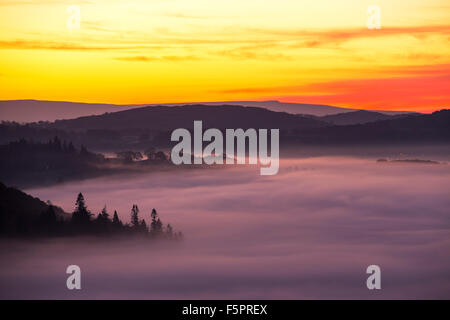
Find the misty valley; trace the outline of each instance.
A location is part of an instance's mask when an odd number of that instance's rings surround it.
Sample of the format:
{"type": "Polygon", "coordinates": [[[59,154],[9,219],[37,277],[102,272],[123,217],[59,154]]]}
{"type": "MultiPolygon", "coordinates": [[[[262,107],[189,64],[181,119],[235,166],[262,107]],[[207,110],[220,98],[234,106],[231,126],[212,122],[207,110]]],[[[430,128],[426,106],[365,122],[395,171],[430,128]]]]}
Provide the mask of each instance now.
{"type": "MultiPolygon", "coordinates": [[[[450,300],[450,0],[313,1],[103,0],[0,0],[0,299],[4,313],[19,317],[25,310],[48,317],[57,306],[75,317],[178,319],[290,319],[311,313],[362,317],[382,314],[384,300],[450,300]],[[362,308],[376,312],[356,313],[352,303],[328,300],[380,300],[362,308]],[[7,300],[59,300],[54,302],[12,301],[7,300]]],[[[411,316],[434,319],[445,313],[444,301],[423,304],[398,301],[398,319],[411,316]]],[[[396,313],[389,301],[389,315],[396,313]]]]}
{"type": "MultiPolygon", "coordinates": [[[[450,147],[449,112],[445,110],[426,115],[375,116],[364,114],[365,123],[350,123],[355,116],[360,122],[361,114],[322,119],[247,107],[186,106],[181,107],[146,107],[55,122],[23,124],[5,122],[0,125],[0,235],[0,298],[97,298],[180,299],[351,298],[370,298],[374,295],[366,288],[366,267],[378,264],[382,269],[383,289],[377,294],[384,298],[446,297],[450,286],[449,233],[450,147]],[[275,175],[261,176],[258,167],[251,165],[250,139],[245,137],[245,165],[204,165],[195,150],[194,119],[202,119],[204,131],[215,128],[226,138],[226,128],[279,128],[279,170],[275,175]],[[170,132],[183,127],[193,138],[178,155],[189,159],[192,164],[174,165],[171,152],[178,141],[171,141],[170,132]],[[70,265],[81,266],[83,286],[81,290],[66,290],[64,270],[70,265]],[[104,135],[92,134],[92,130],[105,130],[104,135]]],[[[236,161],[226,149],[224,154],[211,151],[210,155],[236,161]]]]}

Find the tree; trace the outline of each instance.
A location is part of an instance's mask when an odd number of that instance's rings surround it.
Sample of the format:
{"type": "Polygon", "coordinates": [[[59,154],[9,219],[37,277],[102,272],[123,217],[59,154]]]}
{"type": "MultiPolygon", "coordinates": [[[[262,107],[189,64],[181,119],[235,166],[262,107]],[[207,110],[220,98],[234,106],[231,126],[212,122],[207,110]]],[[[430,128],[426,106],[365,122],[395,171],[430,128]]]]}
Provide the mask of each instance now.
{"type": "Polygon", "coordinates": [[[119,218],[116,210],[115,209],[112,222],[113,226],[118,227],[122,227],[122,223],[119,218]]]}
{"type": "Polygon", "coordinates": [[[124,163],[130,163],[134,161],[141,160],[142,160],[143,156],[141,152],[129,151],[123,151],[121,152],[117,152],[116,154],[117,158],[121,159],[124,163]]]}
{"type": "Polygon", "coordinates": [[[103,217],[101,213],[100,212],[97,216],[97,218],[95,220],[96,223],[101,224],[103,223],[103,217]]]}
{"type": "Polygon", "coordinates": [[[157,234],[160,235],[163,233],[163,225],[162,221],[158,218],[157,223],[157,234]]]}
{"type": "Polygon", "coordinates": [[[167,157],[164,152],[160,151],[159,151],[154,155],[154,159],[160,161],[166,161],[168,160],[167,157]]]}
{"type": "Polygon", "coordinates": [[[134,204],[131,211],[131,223],[132,227],[137,228],[139,228],[139,211],[138,206],[134,204]]]}
{"type": "Polygon", "coordinates": [[[156,221],[156,219],[158,216],[157,212],[155,208],[153,208],[151,214],[152,222],[156,221]]]}
{"type": "Polygon", "coordinates": [[[151,224],[150,233],[154,236],[160,236],[162,232],[162,223],[157,214],[156,209],[153,208],[151,214],[152,221],[151,224]]]}
{"type": "Polygon", "coordinates": [[[142,219],[140,223],[140,230],[141,232],[146,234],[148,231],[146,223],[144,219],[142,219]]]}
{"type": "Polygon", "coordinates": [[[109,213],[107,211],[106,204],[102,210],[101,214],[104,221],[108,222],[109,220],[109,213]]]}
{"type": "Polygon", "coordinates": [[[72,223],[80,225],[85,225],[89,224],[91,216],[91,214],[87,208],[84,197],[81,192],[80,192],[77,198],[75,206],[75,210],[72,215],[72,223]]]}
{"type": "Polygon", "coordinates": [[[144,151],[144,153],[147,157],[149,160],[153,160],[155,155],[156,150],[155,149],[154,147],[149,147],[148,149],[144,151]]]}
{"type": "Polygon", "coordinates": [[[80,192],[77,197],[76,204],[76,211],[81,213],[85,213],[87,212],[87,208],[83,194],[80,192]]]}

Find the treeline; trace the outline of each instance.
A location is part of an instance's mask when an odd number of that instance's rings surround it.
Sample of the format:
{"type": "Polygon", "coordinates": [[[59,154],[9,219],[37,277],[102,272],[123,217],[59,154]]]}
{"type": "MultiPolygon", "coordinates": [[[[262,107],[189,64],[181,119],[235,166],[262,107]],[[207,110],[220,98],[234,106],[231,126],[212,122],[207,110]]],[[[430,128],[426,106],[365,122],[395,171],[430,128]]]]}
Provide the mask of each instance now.
{"type": "Polygon", "coordinates": [[[40,142],[22,139],[0,146],[0,180],[9,185],[15,185],[23,188],[32,186],[58,183],[76,179],[90,178],[120,171],[132,170],[142,167],[153,165],[170,164],[169,158],[162,151],[158,151],[153,148],[149,148],[144,152],[145,156],[140,152],[130,151],[117,152],[117,158],[106,158],[101,154],[91,152],[83,145],[78,148],[70,141],[62,140],[56,136],[47,142],[40,142]]]}
{"type": "Polygon", "coordinates": [[[71,216],[63,212],[59,207],[55,207],[50,203],[46,204],[41,201],[13,188],[9,188],[0,183],[0,235],[25,238],[30,237],[44,237],[89,235],[108,236],[120,235],[127,236],[137,235],[152,238],[175,240],[180,240],[184,237],[181,232],[175,232],[170,224],[164,225],[155,209],[150,214],[150,225],[147,225],[146,220],[139,217],[139,209],[137,205],[133,205],[131,212],[131,223],[123,223],[119,218],[116,210],[111,217],[105,206],[102,211],[95,217],[87,207],[82,192],[77,197],[75,208],[71,216]]]}
{"type": "MultiPolygon", "coordinates": [[[[144,219],[141,219],[139,215],[140,211],[137,205],[132,205],[130,223],[125,224],[119,219],[117,211],[114,211],[112,219],[105,206],[102,210],[96,217],[89,211],[86,205],[84,197],[80,192],[76,201],[75,209],[67,226],[72,233],[81,234],[110,234],[114,233],[137,234],[147,236],[154,238],[160,238],[180,240],[184,237],[181,232],[175,232],[173,228],[170,224],[164,225],[155,209],[152,210],[150,215],[151,221],[149,226],[144,219]]],[[[46,213],[43,219],[47,219],[47,224],[58,223],[54,216],[46,213]]]]}
{"type": "Polygon", "coordinates": [[[76,148],[71,141],[61,141],[57,136],[46,143],[30,141],[23,139],[0,146],[0,179],[10,185],[17,185],[24,187],[39,183],[40,185],[50,183],[61,182],[75,178],[86,178],[99,174],[101,165],[107,163],[103,155],[90,152],[83,146],[76,148]]]}
{"type": "Polygon", "coordinates": [[[167,130],[162,131],[149,128],[138,128],[130,127],[125,130],[116,130],[109,128],[100,129],[98,128],[68,130],[59,129],[51,127],[51,123],[45,122],[21,124],[16,122],[0,121],[0,143],[6,143],[23,138],[28,140],[32,139],[36,141],[45,142],[56,136],[64,140],[71,141],[77,145],[85,145],[88,149],[95,150],[104,150],[110,152],[114,152],[118,150],[131,148],[137,150],[144,150],[150,147],[169,147],[171,131],[167,130]]]}
{"type": "Polygon", "coordinates": [[[61,140],[56,136],[52,139],[48,140],[48,142],[38,142],[31,140],[21,139],[17,141],[12,141],[4,145],[0,145],[0,152],[4,157],[0,160],[2,165],[18,166],[26,164],[28,166],[34,164],[35,165],[41,165],[43,161],[35,161],[38,160],[47,160],[46,166],[57,165],[58,161],[62,159],[66,160],[69,158],[78,158],[78,160],[105,161],[105,159],[103,155],[88,151],[86,147],[82,145],[78,150],[71,141],[61,140]],[[51,157],[54,159],[46,159],[51,157]]]}

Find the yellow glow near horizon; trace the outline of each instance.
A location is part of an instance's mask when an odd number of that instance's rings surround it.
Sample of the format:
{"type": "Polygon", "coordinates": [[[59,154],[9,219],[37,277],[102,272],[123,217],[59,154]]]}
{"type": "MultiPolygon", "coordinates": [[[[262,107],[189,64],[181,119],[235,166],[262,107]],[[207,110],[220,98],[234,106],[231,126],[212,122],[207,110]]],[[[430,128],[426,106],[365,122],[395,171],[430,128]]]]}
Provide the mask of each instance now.
{"type": "Polygon", "coordinates": [[[73,0],[69,1],[59,0],[0,0],[0,99],[41,99],[126,104],[203,101],[280,99],[284,101],[313,102],[374,109],[381,108],[424,110],[438,109],[449,103],[448,74],[450,67],[450,5],[445,0],[379,0],[375,1],[323,0],[308,1],[280,0],[275,1],[137,0],[73,0]],[[383,89],[372,80],[397,78],[391,84],[399,87],[379,94],[386,100],[370,100],[361,95],[361,90],[383,89]],[[381,8],[381,30],[368,30],[366,8],[374,4],[381,8]],[[81,29],[69,30],[66,25],[69,16],[66,10],[68,5],[78,5],[81,10],[81,29]],[[412,85],[416,96],[404,97],[412,85]],[[421,90],[420,83],[424,81],[433,85],[421,90]]]}

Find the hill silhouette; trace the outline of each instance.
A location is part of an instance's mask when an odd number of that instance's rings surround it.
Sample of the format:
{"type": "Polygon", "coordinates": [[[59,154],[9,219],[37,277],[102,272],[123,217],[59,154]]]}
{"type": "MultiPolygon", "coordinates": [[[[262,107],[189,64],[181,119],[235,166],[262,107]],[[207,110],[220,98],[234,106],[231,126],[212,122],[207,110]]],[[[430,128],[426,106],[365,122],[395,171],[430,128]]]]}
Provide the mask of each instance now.
{"type": "Polygon", "coordinates": [[[426,143],[441,144],[441,143],[448,144],[450,141],[450,110],[446,109],[431,114],[423,115],[414,115],[388,120],[383,120],[364,124],[333,126],[329,126],[318,129],[305,129],[287,137],[284,142],[291,143],[300,143],[330,145],[360,145],[377,144],[388,145],[405,143],[412,144],[422,144],[426,143]]]}
{"type": "Polygon", "coordinates": [[[377,112],[362,110],[357,111],[349,112],[332,115],[329,115],[316,118],[319,120],[324,121],[331,124],[338,125],[342,125],[363,124],[383,120],[391,120],[405,117],[411,115],[419,115],[417,114],[411,114],[389,115],[377,112]]]}
{"type": "Polygon", "coordinates": [[[61,220],[68,219],[69,215],[60,208],[44,202],[37,198],[31,196],[15,188],[5,186],[4,184],[0,182],[0,235],[8,234],[12,235],[31,232],[31,228],[39,221],[41,214],[48,212],[51,206],[56,220],[61,220]]]}
{"type": "MultiPolygon", "coordinates": [[[[15,121],[21,123],[27,123],[43,121],[54,121],[60,119],[71,119],[84,116],[99,115],[108,112],[113,112],[131,109],[139,107],[156,106],[208,105],[234,105],[265,108],[272,111],[306,115],[321,116],[330,115],[359,110],[352,108],[346,108],[326,105],[295,103],[280,102],[275,100],[263,101],[233,101],[211,102],[196,102],[153,104],[131,105],[123,105],[92,103],[69,102],[59,101],[21,100],[5,100],[0,102],[0,120],[7,121],[15,121]]],[[[397,114],[404,113],[403,111],[378,111],[384,114],[397,114]]]]}
{"type": "Polygon", "coordinates": [[[338,117],[344,122],[372,119],[376,121],[361,124],[339,125],[333,125],[318,118],[307,117],[280,112],[275,112],[260,108],[232,106],[200,106],[168,107],[151,107],[135,109],[96,116],[85,117],[69,120],[57,121],[49,125],[49,128],[67,131],[83,131],[95,129],[110,129],[130,133],[145,129],[166,132],[161,141],[170,142],[169,135],[171,131],[177,128],[192,128],[193,120],[202,120],[204,128],[214,127],[219,129],[232,128],[280,128],[281,138],[286,143],[299,142],[316,143],[321,144],[325,142],[342,144],[382,142],[386,143],[399,142],[415,142],[420,143],[428,141],[439,142],[449,141],[449,110],[443,110],[429,114],[419,114],[390,116],[360,111],[350,114],[344,114],[338,117]]]}
{"type": "Polygon", "coordinates": [[[115,152],[124,150],[145,150],[149,148],[169,148],[174,145],[170,140],[171,132],[177,128],[185,128],[192,131],[194,120],[202,120],[204,129],[213,127],[218,129],[233,128],[280,128],[280,143],[296,145],[304,143],[321,145],[328,144],[335,145],[366,144],[431,143],[449,143],[449,110],[443,110],[429,114],[419,114],[388,116],[362,111],[325,118],[296,115],[253,107],[227,106],[210,106],[194,105],[179,107],[146,107],[106,114],[52,122],[22,125],[15,123],[4,123],[0,125],[0,144],[23,138],[44,141],[56,136],[62,139],[71,141],[78,146],[84,145],[93,150],[103,152],[115,152]],[[357,124],[352,123],[371,120],[371,122],[357,124]],[[339,121],[339,125],[324,121],[339,121]]]}
{"type": "Polygon", "coordinates": [[[144,151],[144,155],[140,152],[129,150],[117,152],[115,157],[107,158],[102,154],[91,152],[85,146],[75,147],[73,143],[55,137],[47,142],[39,142],[23,139],[0,146],[0,180],[7,184],[22,187],[41,186],[70,181],[123,172],[136,171],[146,167],[155,166],[159,167],[170,164],[166,154],[153,148],[144,151]]]}
{"type": "Polygon", "coordinates": [[[24,100],[8,100],[4,101],[0,101],[0,120],[9,121],[15,121],[21,123],[26,123],[44,121],[54,121],[58,119],[69,119],[89,115],[102,114],[106,112],[112,112],[135,108],[136,106],[117,105],[109,104],[85,103],[54,101],[24,100]]]}
{"type": "Polygon", "coordinates": [[[220,129],[229,128],[278,128],[289,129],[319,127],[325,126],[323,122],[307,117],[289,114],[284,112],[275,112],[260,108],[225,105],[219,106],[190,105],[174,107],[160,106],[145,107],[94,116],[81,117],[76,119],[56,121],[48,126],[50,128],[65,130],[74,130],[74,131],[95,129],[100,130],[134,130],[138,129],[165,130],[171,131],[178,128],[190,128],[195,120],[202,120],[204,128],[216,128],[220,129]]]}
{"type": "Polygon", "coordinates": [[[181,232],[175,232],[170,224],[164,226],[156,209],[152,210],[149,216],[150,223],[148,227],[145,218],[141,218],[139,208],[135,203],[131,208],[131,223],[124,223],[120,220],[116,211],[111,217],[105,206],[100,213],[94,215],[88,208],[83,195],[79,193],[75,202],[75,209],[71,215],[67,214],[60,208],[33,197],[15,188],[9,187],[0,182],[0,236],[15,237],[34,237],[92,235],[113,235],[138,236],[156,239],[181,240],[183,236],[181,232]]]}

